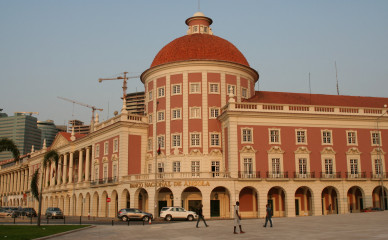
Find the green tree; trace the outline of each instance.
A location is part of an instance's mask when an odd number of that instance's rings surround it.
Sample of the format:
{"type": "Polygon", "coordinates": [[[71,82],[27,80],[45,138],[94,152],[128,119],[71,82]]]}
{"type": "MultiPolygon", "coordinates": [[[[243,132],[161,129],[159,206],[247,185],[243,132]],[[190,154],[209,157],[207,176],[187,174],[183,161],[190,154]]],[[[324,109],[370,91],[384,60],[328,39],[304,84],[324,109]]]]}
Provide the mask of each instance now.
{"type": "Polygon", "coordinates": [[[49,163],[54,162],[57,166],[59,157],[58,153],[54,150],[49,150],[44,156],[44,158],[40,168],[35,171],[32,177],[31,184],[31,192],[33,196],[37,199],[39,203],[37,225],[40,226],[41,218],[42,197],[43,189],[43,180],[45,176],[46,169],[49,165],[49,163]],[[40,183],[41,183],[40,187],[40,191],[38,190],[39,188],[39,170],[41,170],[41,179],[40,183]]]}
{"type": "Polygon", "coordinates": [[[18,148],[15,143],[11,140],[6,138],[2,138],[0,141],[0,152],[7,151],[8,151],[12,152],[13,156],[16,162],[20,160],[20,152],[18,148]]]}

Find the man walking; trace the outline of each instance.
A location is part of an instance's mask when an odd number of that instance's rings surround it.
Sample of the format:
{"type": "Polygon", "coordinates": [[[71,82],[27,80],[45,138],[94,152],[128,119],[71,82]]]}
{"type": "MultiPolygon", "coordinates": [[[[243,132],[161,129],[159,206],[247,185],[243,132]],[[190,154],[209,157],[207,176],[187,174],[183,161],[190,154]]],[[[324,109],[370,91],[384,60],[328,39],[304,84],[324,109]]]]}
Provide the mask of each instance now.
{"type": "Polygon", "coordinates": [[[270,204],[267,204],[266,207],[266,217],[265,224],[262,226],[264,227],[268,226],[267,225],[268,220],[270,223],[270,227],[272,227],[272,219],[271,221],[272,214],[272,210],[270,204]]]}
{"type": "Polygon", "coordinates": [[[246,232],[242,231],[241,223],[240,220],[241,222],[241,217],[239,211],[239,202],[237,201],[235,206],[234,207],[234,234],[239,234],[236,231],[237,226],[239,226],[240,232],[241,234],[246,232]]]}
{"type": "Polygon", "coordinates": [[[204,218],[202,209],[203,207],[203,206],[201,203],[199,207],[197,210],[197,215],[198,215],[196,227],[199,228],[198,223],[199,225],[200,219],[202,219],[206,227],[208,227],[208,226],[204,218]]]}

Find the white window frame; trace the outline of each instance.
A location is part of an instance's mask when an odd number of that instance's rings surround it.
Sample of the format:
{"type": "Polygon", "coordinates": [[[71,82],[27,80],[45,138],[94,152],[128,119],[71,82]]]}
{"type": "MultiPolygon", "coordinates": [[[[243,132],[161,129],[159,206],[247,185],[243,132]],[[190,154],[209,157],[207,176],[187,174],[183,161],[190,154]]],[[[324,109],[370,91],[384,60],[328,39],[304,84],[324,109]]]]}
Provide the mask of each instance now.
{"type": "Polygon", "coordinates": [[[248,89],[244,87],[241,87],[241,97],[245,99],[248,99],[248,89]]]}
{"type": "Polygon", "coordinates": [[[115,182],[117,179],[117,165],[118,164],[114,163],[112,165],[112,178],[115,182]]]}
{"type": "Polygon", "coordinates": [[[189,91],[191,91],[188,93],[193,94],[200,94],[201,92],[201,83],[199,82],[192,82],[194,83],[190,83],[190,89],[189,91]],[[193,87],[194,86],[196,87],[193,87]]]}
{"type": "Polygon", "coordinates": [[[371,142],[371,146],[382,146],[382,144],[381,131],[372,131],[370,132],[371,142]],[[378,138],[376,138],[375,134],[378,134],[378,138]],[[376,141],[377,140],[379,141],[376,141]]]}
{"type": "Polygon", "coordinates": [[[171,95],[181,95],[182,93],[182,85],[180,84],[172,84],[171,87],[171,95]]]}
{"type": "Polygon", "coordinates": [[[161,98],[165,97],[165,86],[161,86],[163,87],[158,87],[157,90],[157,98],[161,98]]]}
{"type": "Polygon", "coordinates": [[[321,154],[321,161],[322,171],[321,171],[325,177],[323,178],[336,178],[336,161],[335,154],[329,153],[324,153],[326,154],[321,154]],[[328,173],[326,173],[326,163],[325,165],[326,159],[331,159],[332,163],[332,174],[328,173]]]}
{"type": "Polygon", "coordinates": [[[110,142],[106,141],[104,143],[104,155],[108,155],[109,153],[109,143],[110,142]]]}
{"type": "Polygon", "coordinates": [[[233,96],[236,96],[236,85],[231,84],[227,84],[227,89],[226,93],[227,91],[227,96],[229,96],[232,89],[233,96]]]}
{"type": "Polygon", "coordinates": [[[192,177],[200,177],[200,161],[191,161],[191,169],[192,177]]]}
{"type": "Polygon", "coordinates": [[[333,137],[332,130],[324,129],[325,130],[321,130],[321,141],[322,145],[333,145],[333,137]],[[330,136],[326,135],[329,133],[330,136]],[[329,143],[328,141],[329,139],[329,143]]]}
{"type": "Polygon", "coordinates": [[[201,147],[201,133],[199,132],[194,132],[190,133],[190,147],[201,147]],[[193,139],[194,136],[198,136],[198,139],[193,139]],[[197,143],[198,144],[193,144],[193,141],[196,141],[197,143]]]}
{"type": "Polygon", "coordinates": [[[157,139],[158,143],[158,144],[157,148],[159,148],[159,144],[161,149],[165,149],[165,135],[158,135],[157,139]]]}
{"type": "Polygon", "coordinates": [[[210,133],[209,134],[209,142],[211,147],[219,147],[221,144],[221,137],[220,133],[216,132],[212,132],[210,133]],[[218,144],[214,144],[214,141],[217,141],[218,144]],[[214,137],[217,136],[217,140],[215,137],[213,140],[213,135],[214,137]]]}
{"type": "Polygon", "coordinates": [[[147,151],[152,151],[153,143],[153,139],[152,138],[148,138],[147,147],[147,151]]]}
{"type": "Polygon", "coordinates": [[[178,133],[173,133],[175,134],[171,134],[171,147],[174,148],[180,148],[182,145],[182,138],[180,133],[176,134],[178,133]],[[179,145],[177,144],[178,142],[179,144],[179,145]]]}
{"type": "Polygon", "coordinates": [[[109,177],[109,172],[108,174],[109,168],[108,163],[104,163],[103,166],[103,178],[104,182],[107,182],[109,177]]]}
{"type": "Polygon", "coordinates": [[[152,168],[153,170],[152,165],[152,163],[149,163],[148,166],[148,174],[151,174],[152,172],[152,168]]]}
{"type": "Polygon", "coordinates": [[[209,110],[209,119],[216,119],[220,114],[220,108],[216,107],[210,107],[209,110]]]}
{"type": "Polygon", "coordinates": [[[247,143],[252,144],[253,142],[253,128],[241,128],[241,143],[247,143]]]}
{"type": "Polygon", "coordinates": [[[209,82],[209,94],[218,94],[220,93],[219,84],[220,83],[209,82]],[[217,89],[213,89],[213,85],[214,87],[217,89]]]}
{"type": "Polygon", "coordinates": [[[161,122],[165,121],[165,111],[164,110],[162,111],[158,111],[157,114],[157,118],[158,116],[157,122],[161,122]]]}
{"type": "Polygon", "coordinates": [[[95,147],[95,156],[97,159],[100,155],[100,144],[96,144],[95,147]]]}
{"type": "Polygon", "coordinates": [[[181,162],[179,161],[174,161],[172,165],[173,167],[172,171],[175,172],[181,172],[181,162]]]}
{"type": "Polygon", "coordinates": [[[303,129],[295,129],[295,140],[297,145],[307,145],[307,130],[303,129]],[[302,133],[303,132],[304,136],[298,134],[301,133],[302,133]],[[304,139],[303,140],[303,141],[300,140],[304,139]]]}
{"type": "Polygon", "coordinates": [[[148,92],[148,96],[150,102],[151,101],[153,100],[153,91],[152,90],[148,92]]]}
{"type": "Polygon", "coordinates": [[[219,177],[220,175],[220,161],[211,161],[211,170],[213,177],[219,177]]]}
{"type": "Polygon", "coordinates": [[[148,123],[151,123],[149,124],[153,123],[153,116],[154,115],[150,114],[148,116],[148,123]]]}
{"type": "Polygon", "coordinates": [[[201,117],[201,107],[199,107],[195,106],[197,107],[192,107],[188,108],[190,109],[190,119],[200,119],[201,117]]]}
{"type": "Polygon", "coordinates": [[[94,179],[95,181],[99,180],[99,167],[97,164],[94,169],[94,179]]]}
{"type": "Polygon", "coordinates": [[[113,151],[114,153],[118,152],[119,147],[118,144],[119,146],[118,139],[119,138],[115,138],[113,141],[113,151]]]}
{"type": "Polygon", "coordinates": [[[281,130],[278,128],[270,128],[269,131],[269,144],[281,144],[281,130]],[[272,131],[274,131],[278,133],[278,135],[276,135],[272,135],[272,131]],[[276,136],[277,136],[277,140],[276,137],[276,136]]]}
{"type": "Polygon", "coordinates": [[[358,145],[357,132],[358,131],[351,130],[347,130],[346,133],[347,145],[350,146],[356,146],[358,145]],[[355,136],[348,136],[350,135],[354,134],[353,135],[355,136]]]}
{"type": "Polygon", "coordinates": [[[171,120],[175,120],[182,119],[182,113],[181,115],[182,111],[181,108],[175,108],[171,110],[171,120]]]}

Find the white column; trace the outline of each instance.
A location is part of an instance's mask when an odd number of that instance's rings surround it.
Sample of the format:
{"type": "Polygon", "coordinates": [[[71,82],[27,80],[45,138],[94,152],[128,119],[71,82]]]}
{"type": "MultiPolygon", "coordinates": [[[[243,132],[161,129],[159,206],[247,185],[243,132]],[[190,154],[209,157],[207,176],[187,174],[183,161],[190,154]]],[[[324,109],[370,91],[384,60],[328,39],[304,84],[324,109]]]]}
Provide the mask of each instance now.
{"type": "Polygon", "coordinates": [[[78,182],[82,182],[83,180],[83,150],[82,148],[79,152],[79,159],[78,164],[79,162],[78,171],[78,182]]]}
{"type": "Polygon", "coordinates": [[[19,188],[19,192],[22,193],[24,190],[24,170],[20,170],[19,172],[20,174],[20,178],[19,178],[20,180],[19,185],[18,183],[19,188]]]}
{"type": "Polygon", "coordinates": [[[62,178],[62,170],[63,160],[63,156],[61,156],[58,163],[57,176],[57,184],[60,185],[61,183],[60,179],[62,178]]]}
{"type": "Polygon", "coordinates": [[[69,167],[69,183],[73,183],[73,152],[70,152],[69,167]]]}
{"type": "Polygon", "coordinates": [[[85,181],[89,181],[90,179],[89,180],[90,170],[90,147],[87,147],[86,150],[86,162],[85,166],[86,164],[85,169],[85,181]]]}
{"type": "Polygon", "coordinates": [[[63,162],[63,166],[62,179],[62,184],[68,183],[66,182],[67,174],[67,168],[68,164],[67,157],[67,153],[64,154],[63,162]]]}
{"type": "Polygon", "coordinates": [[[19,178],[20,174],[19,171],[16,171],[15,175],[16,177],[16,179],[15,184],[16,182],[15,187],[15,191],[18,192],[19,190],[19,186],[20,186],[19,182],[19,178]]]}

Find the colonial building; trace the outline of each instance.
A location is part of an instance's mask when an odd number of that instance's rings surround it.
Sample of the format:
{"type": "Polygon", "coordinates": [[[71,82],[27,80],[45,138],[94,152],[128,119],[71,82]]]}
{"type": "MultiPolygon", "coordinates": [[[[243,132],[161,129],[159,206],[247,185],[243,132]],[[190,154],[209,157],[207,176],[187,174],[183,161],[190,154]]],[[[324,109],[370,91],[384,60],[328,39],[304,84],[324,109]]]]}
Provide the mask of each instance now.
{"type": "MultiPolygon", "coordinates": [[[[60,154],[59,164],[47,167],[44,182],[43,207],[58,206],[68,215],[115,216],[119,208],[136,207],[157,215],[162,206],[181,206],[187,209],[195,208],[202,202],[205,217],[232,217],[234,202],[239,201],[243,217],[265,217],[265,204],[269,203],[273,206],[274,216],[284,217],[305,216],[358,212],[365,207],[387,207],[387,200],[382,198],[386,173],[386,163],[383,139],[388,139],[387,98],[342,96],[255,91],[254,87],[259,78],[258,72],[252,69],[242,53],[230,42],[214,35],[211,28],[212,20],[198,12],[185,21],[188,26],[187,35],[174,40],[161,49],[150,66],[141,76],[145,89],[145,115],[131,114],[126,109],[125,98],[121,114],[101,123],[97,117],[90,134],[59,133],[51,146],[60,154]]],[[[38,206],[30,196],[28,182],[33,172],[39,168],[46,150],[30,153],[30,158],[18,164],[2,165],[0,170],[2,205],[38,206]]]]}

